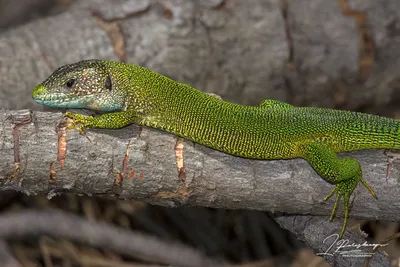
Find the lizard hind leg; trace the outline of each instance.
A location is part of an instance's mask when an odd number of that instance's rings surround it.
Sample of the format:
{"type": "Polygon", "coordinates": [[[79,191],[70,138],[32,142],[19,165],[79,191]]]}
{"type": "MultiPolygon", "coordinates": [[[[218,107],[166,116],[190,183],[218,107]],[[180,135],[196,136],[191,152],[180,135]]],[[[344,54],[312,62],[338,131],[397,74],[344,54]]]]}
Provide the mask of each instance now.
{"type": "Polygon", "coordinates": [[[349,214],[349,200],[350,196],[360,182],[361,182],[375,198],[377,196],[373,190],[362,177],[362,171],[358,161],[352,158],[338,158],[335,152],[327,145],[317,141],[314,141],[302,146],[303,157],[307,160],[316,172],[324,179],[330,183],[334,184],[335,186],[324,198],[324,202],[336,194],[336,198],[334,204],[331,214],[330,220],[332,220],[335,216],[337,208],[342,197],[344,201],[344,221],[339,237],[342,237],[345,231],[349,214]]]}

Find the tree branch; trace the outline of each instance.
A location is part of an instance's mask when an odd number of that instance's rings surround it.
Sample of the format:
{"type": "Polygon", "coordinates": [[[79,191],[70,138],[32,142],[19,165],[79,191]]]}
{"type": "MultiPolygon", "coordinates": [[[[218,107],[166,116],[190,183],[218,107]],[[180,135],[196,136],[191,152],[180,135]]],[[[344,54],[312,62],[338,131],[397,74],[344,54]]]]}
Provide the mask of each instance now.
{"type": "MultiPolygon", "coordinates": [[[[349,257],[344,256],[340,253],[343,252],[359,249],[360,252],[373,254],[370,260],[368,267],[377,267],[390,266],[390,262],[386,254],[382,253],[383,252],[372,253],[372,248],[360,246],[359,248],[351,247],[346,247],[340,248],[340,245],[360,245],[366,242],[362,235],[347,231],[343,239],[339,240],[336,240],[338,232],[336,226],[329,222],[328,218],[319,216],[293,215],[295,216],[277,216],[276,219],[282,228],[286,229],[295,234],[297,238],[306,244],[333,266],[366,266],[364,264],[368,257],[355,257],[356,253],[349,253],[349,257]],[[335,233],[334,235],[330,236],[330,233],[335,233]]],[[[386,242],[381,241],[384,247],[386,242]]],[[[365,244],[371,245],[371,241],[365,244]]]]}
{"type": "MultiPolygon", "coordinates": [[[[323,198],[333,187],[320,178],[313,170],[307,162],[301,159],[264,161],[260,160],[251,160],[228,155],[157,130],[139,127],[134,125],[118,130],[101,130],[89,129],[85,136],[79,135],[77,131],[67,130],[62,113],[33,112],[28,110],[0,112],[0,123],[2,146],[0,153],[0,178],[2,190],[15,190],[30,194],[46,194],[50,197],[56,194],[67,192],[78,194],[114,196],[123,199],[138,199],[149,203],[172,207],[184,205],[234,209],[250,209],[276,211],[294,214],[330,215],[333,201],[322,202],[323,198]]],[[[347,154],[359,160],[364,172],[364,177],[376,192],[379,200],[375,200],[364,187],[359,186],[355,193],[351,216],[365,219],[395,221],[400,219],[400,202],[397,197],[400,192],[399,180],[400,170],[400,163],[395,161],[388,167],[388,158],[382,150],[351,153],[347,154]],[[385,180],[387,170],[391,171],[389,179],[385,180]]],[[[325,231],[325,235],[337,233],[341,226],[341,218],[332,222],[329,232],[325,231]]],[[[341,205],[338,214],[343,214],[341,205]]]]}
{"type": "MultiPolygon", "coordinates": [[[[287,101],[295,105],[318,105],[322,107],[338,107],[383,113],[379,107],[384,107],[389,115],[389,104],[397,108],[400,55],[396,26],[399,16],[396,8],[369,0],[359,2],[354,0],[342,1],[320,0],[316,1],[252,0],[251,4],[240,0],[167,1],[157,0],[142,0],[119,2],[100,0],[76,1],[69,10],[58,15],[45,18],[5,32],[0,37],[0,108],[39,108],[28,96],[34,86],[47,77],[56,67],[84,59],[94,58],[125,61],[146,66],[160,73],[204,91],[217,93],[224,99],[245,104],[259,104],[261,99],[269,98],[287,101]],[[341,6],[339,2],[349,2],[348,7],[341,6]]],[[[398,0],[390,0],[394,7],[398,0]]]]}
{"type": "Polygon", "coordinates": [[[124,255],[154,263],[160,263],[169,265],[198,267],[209,266],[223,266],[222,264],[207,258],[199,252],[185,245],[170,241],[164,241],[150,235],[117,227],[100,222],[92,222],[73,214],[55,210],[34,211],[9,212],[0,215],[0,238],[8,240],[13,240],[30,236],[48,235],[53,237],[64,238],[83,244],[94,246],[98,248],[109,249],[124,255]]]}

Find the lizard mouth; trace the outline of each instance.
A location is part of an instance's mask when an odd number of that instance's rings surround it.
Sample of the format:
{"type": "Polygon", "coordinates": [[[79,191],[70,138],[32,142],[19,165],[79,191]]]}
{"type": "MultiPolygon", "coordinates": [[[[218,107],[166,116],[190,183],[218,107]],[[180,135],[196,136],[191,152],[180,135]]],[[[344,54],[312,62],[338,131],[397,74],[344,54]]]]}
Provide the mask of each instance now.
{"type": "Polygon", "coordinates": [[[80,97],[74,95],[56,92],[49,92],[44,85],[38,85],[32,92],[32,97],[35,102],[44,105],[60,108],[84,108],[88,106],[92,101],[92,96],[89,95],[85,96],[78,96],[80,97]]]}

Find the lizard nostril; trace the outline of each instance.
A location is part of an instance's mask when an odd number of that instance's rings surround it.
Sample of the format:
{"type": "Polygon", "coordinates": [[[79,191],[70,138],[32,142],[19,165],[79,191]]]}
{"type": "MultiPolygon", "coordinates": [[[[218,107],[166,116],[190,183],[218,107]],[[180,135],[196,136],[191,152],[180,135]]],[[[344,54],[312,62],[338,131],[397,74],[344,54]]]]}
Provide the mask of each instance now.
{"type": "Polygon", "coordinates": [[[44,95],[46,92],[47,94],[47,90],[44,85],[38,85],[38,87],[37,85],[33,91],[32,90],[32,95],[33,99],[40,99],[40,97],[44,95]]]}

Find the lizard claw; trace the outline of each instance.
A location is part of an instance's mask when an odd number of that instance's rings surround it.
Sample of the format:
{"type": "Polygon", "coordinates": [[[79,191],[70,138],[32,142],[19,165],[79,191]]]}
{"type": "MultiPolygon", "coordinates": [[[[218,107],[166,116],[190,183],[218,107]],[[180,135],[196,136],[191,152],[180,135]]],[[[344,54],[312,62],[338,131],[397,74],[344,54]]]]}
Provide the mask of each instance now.
{"type": "Polygon", "coordinates": [[[326,201],[330,198],[336,193],[336,197],[332,210],[330,218],[330,222],[331,221],[335,218],[336,213],[340,200],[343,195],[344,201],[344,219],[341,231],[340,230],[339,238],[342,238],[347,226],[347,223],[349,215],[349,197],[351,193],[352,192],[342,192],[341,188],[344,184],[337,184],[330,192],[329,194],[324,197],[324,201],[326,201]]]}
{"type": "Polygon", "coordinates": [[[67,117],[70,119],[71,119],[68,126],[69,129],[77,129],[81,135],[85,135],[85,126],[88,126],[93,118],[92,116],[86,116],[79,114],[72,113],[70,112],[66,112],[65,115],[67,117]]]}
{"type": "Polygon", "coordinates": [[[371,195],[377,198],[374,191],[362,177],[358,179],[353,180],[352,184],[349,184],[350,181],[344,181],[340,183],[336,184],[336,185],[324,198],[324,202],[331,198],[336,193],[336,198],[331,212],[330,221],[332,221],[335,217],[336,213],[340,200],[343,195],[344,203],[344,219],[342,228],[338,238],[342,238],[347,226],[347,223],[349,215],[349,200],[350,196],[354,190],[360,180],[367,189],[371,195]]]}

